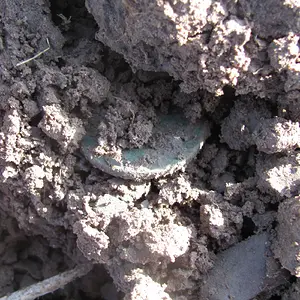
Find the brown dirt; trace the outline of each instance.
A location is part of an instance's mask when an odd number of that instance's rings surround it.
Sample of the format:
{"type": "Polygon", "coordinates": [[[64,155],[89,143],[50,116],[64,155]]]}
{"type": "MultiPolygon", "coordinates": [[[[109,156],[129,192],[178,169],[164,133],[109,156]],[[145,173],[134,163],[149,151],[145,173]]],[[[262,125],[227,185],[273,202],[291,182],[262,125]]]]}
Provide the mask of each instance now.
{"type": "Polygon", "coordinates": [[[273,237],[273,250],[279,263],[292,274],[266,294],[258,295],[256,299],[299,299],[299,264],[295,259],[300,253],[297,229],[300,222],[290,223],[288,215],[296,219],[300,192],[299,123],[300,119],[299,18],[300,7],[298,1],[266,1],[263,8],[259,1],[207,1],[207,8],[198,1],[70,0],[9,1],[0,1],[0,249],[0,297],[6,294],[69,269],[80,263],[92,262],[96,264],[89,274],[44,299],[198,299],[200,280],[213,266],[217,253],[253,235],[267,230],[273,237]],[[166,177],[138,182],[113,177],[93,167],[84,157],[80,150],[81,138],[92,131],[109,151],[139,147],[150,142],[158,111],[165,113],[173,106],[179,107],[192,123],[204,117],[212,123],[212,133],[199,154],[185,169],[166,177]],[[52,47],[37,59],[17,66],[21,62],[33,56],[47,47],[46,37],[52,47]],[[283,247],[287,242],[294,247],[283,247]]]}

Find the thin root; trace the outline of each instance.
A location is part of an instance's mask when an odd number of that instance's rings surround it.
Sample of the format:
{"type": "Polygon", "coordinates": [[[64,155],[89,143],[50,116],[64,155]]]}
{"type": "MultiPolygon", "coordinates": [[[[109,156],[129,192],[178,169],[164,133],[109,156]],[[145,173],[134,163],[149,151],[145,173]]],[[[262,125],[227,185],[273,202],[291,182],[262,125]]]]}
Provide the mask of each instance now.
{"type": "Polygon", "coordinates": [[[46,294],[51,293],[71,282],[75,279],[83,276],[87,274],[92,268],[92,264],[82,265],[78,266],[71,270],[67,271],[55,276],[49,278],[37,283],[15,292],[11,294],[0,298],[0,300],[33,300],[46,294]]]}
{"type": "Polygon", "coordinates": [[[26,60],[22,61],[15,65],[18,66],[19,66],[27,63],[37,58],[49,50],[50,50],[51,46],[50,45],[49,40],[47,37],[46,40],[48,47],[40,52],[34,56],[26,60]]]}

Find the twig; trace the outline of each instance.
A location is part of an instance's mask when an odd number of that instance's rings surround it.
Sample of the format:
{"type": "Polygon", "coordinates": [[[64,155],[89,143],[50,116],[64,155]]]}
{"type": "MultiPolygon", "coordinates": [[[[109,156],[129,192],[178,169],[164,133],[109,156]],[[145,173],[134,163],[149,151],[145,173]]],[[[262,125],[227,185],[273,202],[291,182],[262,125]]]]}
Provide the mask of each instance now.
{"type": "Polygon", "coordinates": [[[91,263],[86,265],[82,265],[78,266],[71,270],[67,271],[55,276],[49,278],[37,283],[6,296],[0,298],[0,300],[33,300],[39,297],[52,292],[64,286],[72,281],[77,278],[86,275],[92,268],[91,263]]]}
{"type": "Polygon", "coordinates": [[[72,16],[71,16],[68,18],[67,18],[62,14],[57,14],[57,16],[61,18],[63,22],[64,25],[70,24],[71,22],[71,20],[72,16]]]}
{"type": "Polygon", "coordinates": [[[19,66],[29,62],[37,58],[49,50],[50,50],[51,46],[50,45],[49,40],[47,37],[46,40],[48,47],[40,52],[34,56],[26,60],[20,62],[15,65],[18,66],[19,66]]]}

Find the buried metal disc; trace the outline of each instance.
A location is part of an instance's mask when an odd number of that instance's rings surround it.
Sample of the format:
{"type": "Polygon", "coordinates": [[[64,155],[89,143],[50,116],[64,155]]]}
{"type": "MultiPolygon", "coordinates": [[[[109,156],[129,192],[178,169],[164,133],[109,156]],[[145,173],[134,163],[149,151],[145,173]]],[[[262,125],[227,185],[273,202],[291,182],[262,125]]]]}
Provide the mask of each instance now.
{"type": "Polygon", "coordinates": [[[82,141],[81,149],[83,153],[92,165],[109,174],[126,179],[141,180],[156,178],[164,176],[173,173],[178,170],[184,168],[189,161],[195,157],[203,145],[210,132],[208,123],[203,121],[191,124],[183,115],[177,114],[161,115],[157,123],[154,127],[150,145],[146,145],[138,149],[126,149],[122,150],[122,159],[118,161],[107,155],[98,155],[95,150],[98,145],[96,137],[89,136],[85,136],[82,141]]]}

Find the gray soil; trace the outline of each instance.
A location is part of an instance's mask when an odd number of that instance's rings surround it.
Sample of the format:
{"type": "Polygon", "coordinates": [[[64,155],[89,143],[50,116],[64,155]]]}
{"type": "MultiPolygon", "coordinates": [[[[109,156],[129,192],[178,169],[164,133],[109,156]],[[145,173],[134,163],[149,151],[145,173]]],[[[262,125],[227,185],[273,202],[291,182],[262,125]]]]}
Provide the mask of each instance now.
{"type": "MultiPolygon", "coordinates": [[[[288,274],[275,280],[269,288],[256,295],[256,300],[299,299],[300,281],[300,220],[300,128],[300,3],[295,0],[186,1],[156,0],[38,0],[0,0],[0,240],[0,297],[70,269],[79,264],[94,263],[93,270],[80,279],[40,299],[126,299],[194,300],[200,297],[200,285],[208,272],[216,265],[221,252],[252,236],[267,233],[271,240],[271,255],[277,263],[276,270],[285,269],[288,274]],[[153,133],[159,113],[167,114],[175,106],[193,124],[204,118],[211,123],[211,134],[196,157],[183,169],[163,177],[138,181],[118,178],[101,171],[88,161],[81,151],[81,141],[88,133],[97,136],[99,150],[116,157],[122,149],[138,149],[156,143],[153,133]],[[37,59],[26,61],[46,49],[37,59]]],[[[234,250],[242,262],[243,251],[234,250]]],[[[268,274],[276,273],[269,264],[268,274]]]]}

